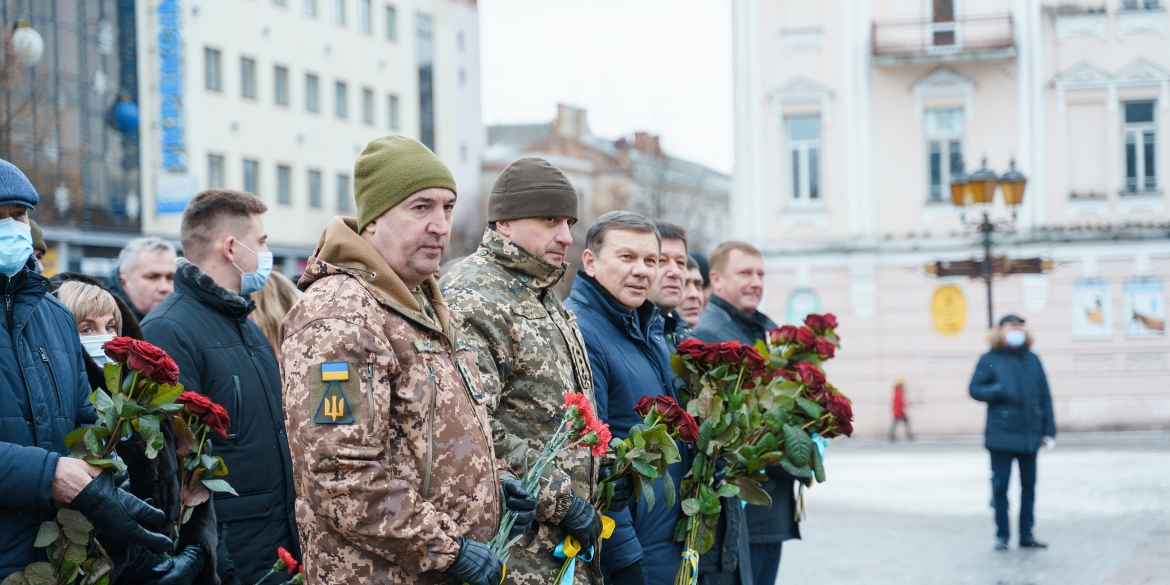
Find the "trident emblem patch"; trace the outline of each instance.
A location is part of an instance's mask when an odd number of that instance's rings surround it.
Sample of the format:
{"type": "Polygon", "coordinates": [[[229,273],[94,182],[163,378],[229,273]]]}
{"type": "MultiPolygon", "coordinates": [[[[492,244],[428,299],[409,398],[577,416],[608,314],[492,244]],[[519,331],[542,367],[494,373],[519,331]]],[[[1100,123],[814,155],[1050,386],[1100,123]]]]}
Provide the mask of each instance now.
{"type": "Polygon", "coordinates": [[[322,363],[321,370],[322,381],[327,382],[327,386],[313,420],[317,424],[352,424],[355,420],[353,413],[342,389],[340,382],[349,380],[349,371],[348,364],[344,362],[322,363]]]}

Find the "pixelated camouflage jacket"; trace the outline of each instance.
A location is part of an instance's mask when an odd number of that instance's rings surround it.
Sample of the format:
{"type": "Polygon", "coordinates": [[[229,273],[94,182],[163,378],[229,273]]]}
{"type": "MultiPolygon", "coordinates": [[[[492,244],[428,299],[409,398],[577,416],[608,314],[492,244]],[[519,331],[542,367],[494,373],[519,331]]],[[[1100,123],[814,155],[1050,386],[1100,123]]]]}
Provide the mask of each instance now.
{"type": "MultiPolygon", "coordinates": [[[[566,392],[582,392],[594,403],[591,372],[575,316],[562,305],[551,288],[565,275],[565,266],[553,266],[493,230],[487,229],[477,251],[454,267],[441,281],[444,298],[460,319],[459,328],[462,337],[479,357],[478,367],[487,395],[496,455],[503,458],[518,472],[536,460],[559,424],[566,392]]],[[[596,487],[597,463],[586,450],[563,453],[557,465],[545,469],[534,528],[511,552],[507,580],[520,585],[546,583],[562,563],[551,555],[566,534],[557,526],[567,511],[573,493],[590,500],[596,487]]],[[[590,571],[577,569],[575,582],[590,583],[590,571]]],[[[599,574],[591,576],[600,584],[599,574]]]]}
{"type": "Polygon", "coordinates": [[[512,470],[493,455],[488,418],[473,354],[459,346],[455,331],[433,278],[422,285],[430,301],[426,318],[414,297],[372,247],[357,235],[355,219],[335,217],[327,226],[298,286],[305,292],[283,320],[281,356],[285,411],[297,496],[297,516],[307,583],[379,583],[405,585],[455,582],[442,572],[457,558],[461,537],[487,542],[498,528],[501,505],[498,475],[512,470]],[[323,363],[346,373],[337,385],[325,382],[323,363]]]}

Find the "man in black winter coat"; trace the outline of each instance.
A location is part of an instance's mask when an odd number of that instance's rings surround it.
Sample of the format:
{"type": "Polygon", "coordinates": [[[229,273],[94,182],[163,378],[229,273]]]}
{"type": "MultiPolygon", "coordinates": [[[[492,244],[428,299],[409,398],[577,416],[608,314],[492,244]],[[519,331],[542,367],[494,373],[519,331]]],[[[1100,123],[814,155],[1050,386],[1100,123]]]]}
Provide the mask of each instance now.
{"type": "Polygon", "coordinates": [[[1047,548],[1046,544],[1033,538],[1033,511],[1037,453],[1042,443],[1050,448],[1055,444],[1055,428],[1052,401],[1046,376],[1038,356],[1030,351],[1031,339],[1024,326],[1026,321],[1015,315],[1008,315],[1001,319],[998,329],[992,331],[990,339],[991,350],[980,358],[968,390],[974,399],[988,404],[984,446],[991,452],[993,503],[997,528],[996,550],[1007,550],[1010,534],[1007,494],[1013,460],[1018,462],[1021,484],[1021,499],[1019,515],[1019,545],[1023,548],[1047,548]]]}
{"type": "Polygon", "coordinates": [[[267,210],[263,202],[249,193],[217,189],[202,192],[189,202],[181,223],[181,238],[185,258],[178,261],[174,292],[148,314],[141,327],[148,341],[166,350],[180,367],[180,381],[186,389],[204,394],[225,408],[231,418],[228,441],[215,440],[215,454],[222,456],[230,472],[226,479],[240,495],[215,494],[215,507],[221,534],[235,567],[235,579],[244,584],[256,583],[272,566],[280,546],[300,557],[295,521],[292,469],[281,402],[281,377],[272,347],[257,325],[246,317],[256,307],[250,297],[267,279],[273,264],[261,215],[267,210]]]}
{"type": "MultiPolygon", "coordinates": [[[[729,241],[719,245],[710,256],[709,274],[712,290],[712,296],[695,330],[695,337],[707,343],[724,342],[734,340],[752,346],[777,325],[757,308],[763,297],[765,272],[761,254],[755,247],[743,242],[729,241]]],[[[754,584],[771,585],[776,581],[784,540],[800,539],[799,525],[795,519],[794,477],[777,465],[766,470],[768,479],[761,486],[772,498],[772,507],[749,505],[745,509],[754,584]]]]}

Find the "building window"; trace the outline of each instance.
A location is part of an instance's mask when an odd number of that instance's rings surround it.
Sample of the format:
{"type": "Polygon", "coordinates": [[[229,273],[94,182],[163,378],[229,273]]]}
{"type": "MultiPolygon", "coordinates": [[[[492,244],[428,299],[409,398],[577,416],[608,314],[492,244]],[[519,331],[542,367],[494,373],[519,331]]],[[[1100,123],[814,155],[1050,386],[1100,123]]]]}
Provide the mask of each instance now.
{"type": "Polygon", "coordinates": [[[359,0],[358,20],[359,30],[364,33],[372,33],[372,0],[359,0]]]}
{"type": "Polygon", "coordinates": [[[399,129],[399,100],[397,95],[388,95],[388,124],[390,129],[395,130],[399,129]]]}
{"type": "Polygon", "coordinates": [[[246,98],[257,98],[256,62],[254,58],[241,57],[240,63],[241,69],[241,95],[246,98]]]}
{"type": "Polygon", "coordinates": [[[308,194],[309,206],[313,208],[322,208],[322,175],[320,171],[314,170],[308,170],[308,194]]]}
{"type": "Polygon", "coordinates": [[[243,174],[244,191],[248,192],[259,197],[259,162],[252,159],[245,159],[243,162],[243,174]]]}
{"type": "Polygon", "coordinates": [[[317,4],[317,0],[302,0],[302,10],[304,14],[310,16],[315,17],[318,15],[317,4]]]}
{"type": "Polygon", "coordinates": [[[277,203],[287,205],[292,203],[291,188],[291,173],[292,175],[291,167],[283,165],[278,165],[276,170],[277,186],[277,203]]]}
{"type": "Polygon", "coordinates": [[[947,46],[956,44],[955,12],[954,0],[932,0],[932,37],[934,46],[947,46]]]}
{"type": "Polygon", "coordinates": [[[347,118],[348,114],[347,99],[347,84],[338,80],[335,84],[335,115],[339,118],[347,118]]]}
{"type": "Polygon", "coordinates": [[[305,97],[305,106],[308,111],[317,112],[320,110],[319,99],[319,79],[317,75],[311,74],[306,74],[305,97]]]}
{"type": "Polygon", "coordinates": [[[821,201],[819,168],[820,164],[820,116],[798,116],[787,118],[792,184],[792,198],[797,201],[808,203],[821,201]]]}
{"type": "Polygon", "coordinates": [[[433,26],[431,17],[423,14],[417,14],[417,57],[419,88],[419,141],[431,150],[435,151],[434,94],[433,77],[433,26]]]}
{"type": "Polygon", "coordinates": [[[925,115],[928,161],[929,202],[941,202],[949,195],[952,176],[961,171],[963,162],[962,145],[964,126],[963,109],[943,109],[941,110],[928,110],[925,115]]]}
{"type": "Polygon", "coordinates": [[[206,89],[216,91],[222,91],[222,53],[218,50],[209,48],[205,48],[204,52],[205,62],[205,85],[206,89]]]}
{"type": "Polygon", "coordinates": [[[345,15],[346,11],[345,0],[332,0],[332,20],[335,25],[345,25],[345,15]]]}
{"type": "Polygon", "coordinates": [[[1123,0],[1122,7],[1125,10],[1156,10],[1160,8],[1161,4],[1160,0],[1123,0]]]}
{"type": "Polygon", "coordinates": [[[466,163],[468,160],[469,149],[466,143],[460,143],[460,158],[461,162],[466,163]]]}
{"type": "Polygon", "coordinates": [[[274,94],[276,103],[282,105],[289,105],[290,101],[289,93],[289,71],[286,67],[276,66],[274,69],[274,94]]]}
{"type": "Polygon", "coordinates": [[[464,33],[461,29],[457,35],[457,47],[460,52],[465,51],[465,37],[464,33]]]}
{"type": "Polygon", "coordinates": [[[225,160],[223,155],[213,154],[208,154],[207,159],[208,169],[207,188],[223,188],[225,185],[225,160]]]}
{"type": "Polygon", "coordinates": [[[362,113],[363,121],[367,124],[374,124],[374,91],[368,88],[362,89],[362,113]]]}
{"type": "Polygon", "coordinates": [[[385,31],[386,39],[392,41],[397,40],[396,27],[397,22],[396,8],[388,4],[385,8],[385,31]]]}
{"type": "Polygon", "coordinates": [[[1156,191],[1157,187],[1155,147],[1157,131],[1154,117],[1155,103],[1151,101],[1125,103],[1125,121],[1124,134],[1125,140],[1126,192],[1132,193],[1156,191]]]}
{"type": "Polygon", "coordinates": [[[336,178],[337,180],[337,210],[340,212],[346,212],[350,211],[351,205],[351,198],[349,194],[349,187],[350,183],[349,176],[344,174],[338,174],[336,178]]]}
{"type": "Polygon", "coordinates": [[[459,68],[458,73],[458,82],[460,86],[466,85],[466,72],[464,68],[459,68]]]}
{"type": "Polygon", "coordinates": [[[274,4],[282,6],[286,6],[287,4],[287,0],[273,0],[274,4]]]}

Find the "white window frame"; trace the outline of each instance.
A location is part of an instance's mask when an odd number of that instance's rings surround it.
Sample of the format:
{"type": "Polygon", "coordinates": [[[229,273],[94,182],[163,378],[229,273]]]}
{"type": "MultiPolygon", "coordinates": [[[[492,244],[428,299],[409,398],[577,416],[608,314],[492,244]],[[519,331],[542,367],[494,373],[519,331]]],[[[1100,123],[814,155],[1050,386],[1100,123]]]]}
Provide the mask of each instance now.
{"type": "Polygon", "coordinates": [[[375,93],[373,89],[368,87],[362,89],[362,114],[363,122],[372,126],[375,122],[375,93]]]}
{"type": "Polygon", "coordinates": [[[309,169],[307,173],[307,183],[308,203],[310,208],[319,209],[323,207],[323,173],[318,169],[309,169]]]}
{"type": "Polygon", "coordinates": [[[817,113],[807,115],[792,115],[784,117],[784,128],[787,145],[785,154],[786,166],[789,172],[788,188],[790,204],[800,206],[821,206],[824,201],[824,189],[823,172],[824,160],[821,136],[823,125],[822,117],[817,113]],[[791,131],[792,120],[815,118],[818,130],[816,139],[793,139],[791,131]],[[816,152],[816,197],[813,197],[813,184],[810,159],[811,152],[816,152]]]}
{"type": "Polygon", "coordinates": [[[216,153],[208,153],[207,157],[208,167],[208,171],[207,188],[222,188],[226,186],[226,164],[224,155],[216,153]]]}
{"type": "Polygon", "coordinates": [[[292,205],[292,169],[290,165],[281,164],[276,166],[277,203],[281,205],[292,205]]]}
{"type": "Polygon", "coordinates": [[[373,0],[358,0],[358,28],[360,32],[367,34],[371,34],[373,30],[373,0]]]}
{"type": "Polygon", "coordinates": [[[397,32],[397,11],[396,6],[389,4],[384,6],[385,28],[385,39],[391,41],[397,41],[398,37],[397,32]]]}
{"type": "Polygon", "coordinates": [[[257,159],[245,158],[242,165],[243,190],[260,198],[260,164],[257,159]],[[248,185],[250,181],[253,185],[248,185]]]}
{"type": "Polygon", "coordinates": [[[348,83],[340,80],[335,80],[335,90],[334,94],[335,104],[335,117],[339,119],[348,119],[348,83]]]}
{"type": "Polygon", "coordinates": [[[307,111],[316,112],[320,112],[320,77],[312,73],[307,73],[305,77],[305,106],[307,111]]]}
{"type": "Polygon", "coordinates": [[[347,212],[351,211],[353,204],[350,193],[350,176],[340,172],[336,175],[337,199],[337,212],[347,212]]]}
{"type": "Polygon", "coordinates": [[[1157,192],[1159,187],[1157,157],[1159,152],[1158,127],[1158,113],[1159,108],[1156,100],[1136,100],[1128,102],[1123,102],[1121,110],[1123,126],[1122,147],[1122,164],[1124,179],[1122,193],[1126,195],[1137,195],[1157,192]],[[1134,103],[1150,103],[1154,118],[1149,122],[1140,122],[1130,123],[1125,120],[1125,106],[1134,103]],[[1154,167],[1152,175],[1147,175],[1145,156],[1145,134],[1152,134],[1154,154],[1154,167]],[[1132,137],[1135,148],[1135,185],[1131,188],[1128,164],[1128,149],[1132,137]],[[1152,185],[1147,182],[1147,178],[1153,181],[1152,185]]]}
{"type": "Polygon", "coordinates": [[[204,47],[205,71],[205,88],[212,91],[223,92],[222,57],[222,52],[218,49],[208,47],[204,47]]]}
{"type": "Polygon", "coordinates": [[[331,0],[331,18],[334,25],[345,26],[346,22],[346,9],[345,0],[331,0]]]}
{"type": "Polygon", "coordinates": [[[395,94],[389,94],[387,102],[388,110],[388,125],[391,130],[399,130],[399,97],[395,94]]]}
{"type": "Polygon", "coordinates": [[[277,64],[274,68],[274,102],[279,105],[290,105],[291,96],[290,93],[290,72],[288,68],[277,64]]]}
{"type": "Polygon", "coordinates": [[[313,17],[318,16],[318,9],[317,0],[302,0],[302,13],[308,16],[313,17]]]}
{"type": "Polygon", "coordinates": [[[953,168],[954,154],[954,144],[958,143],[958,156],[962,158],[965,128],[965,116],[963,108],[938,108],[925,110],[924,115],[925,139],[925,147],[927,163],[927,202],[932,203],[946,202],[950,200],[950,191],[949,186],[956,169],[953,168]],[[936,144],[939,149],[940,174],[939,191],[936,198],[933,192],[933,183],[932,152],[936,144]],[[958,128],[940,126],[938,120],[944,114],[957,120],[958,128]]]}
{"type": "Polygon", "coordinates": [[[240,60],[241,82],[241,97],[252,99],[257,99],[258,95],[258,81],[257,60],[251,57],[241,56],[240,60]]]}

